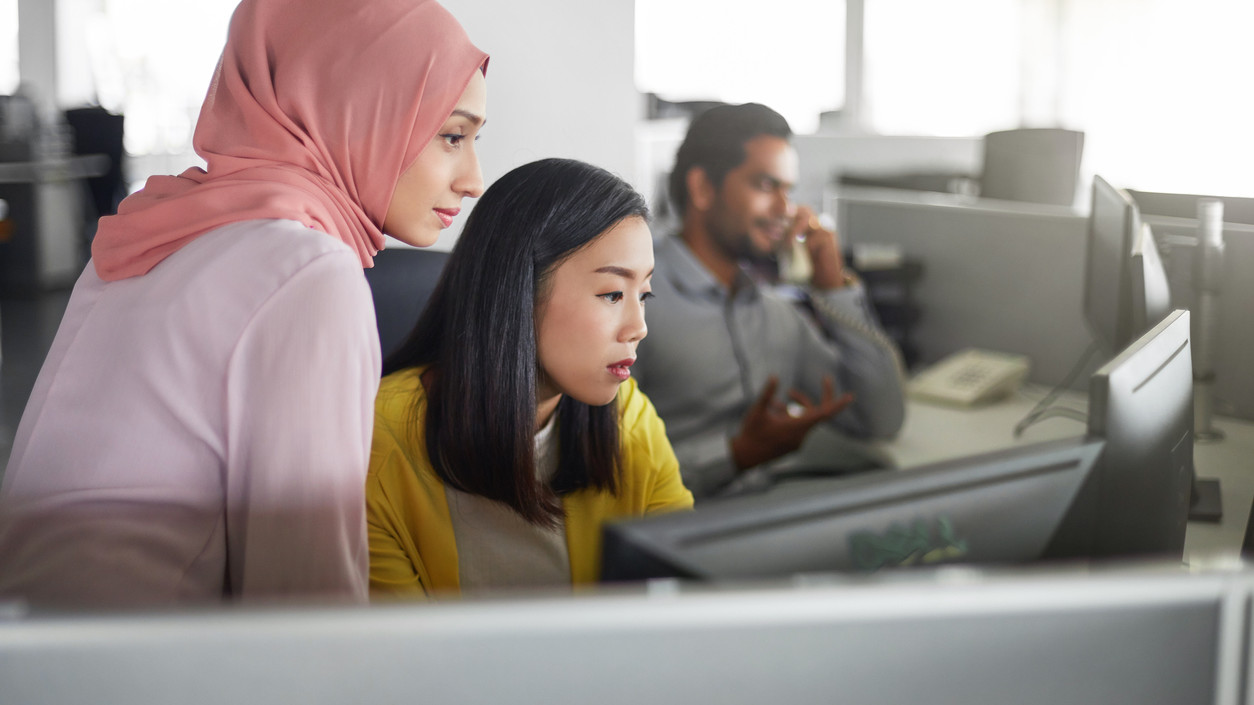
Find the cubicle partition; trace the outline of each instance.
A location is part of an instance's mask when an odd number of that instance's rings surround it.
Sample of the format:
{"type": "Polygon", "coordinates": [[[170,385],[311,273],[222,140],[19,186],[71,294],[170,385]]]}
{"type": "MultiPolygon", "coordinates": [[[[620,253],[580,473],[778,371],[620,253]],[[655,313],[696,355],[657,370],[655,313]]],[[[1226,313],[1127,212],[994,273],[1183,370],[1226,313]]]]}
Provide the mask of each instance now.
{"type": "MultiPolygon", "coordinates": [[[[1081,358],[1093,338],[1082,319],[1087,213],[1070,208],[887,189],[848,189],[830,201],[845,247],[869,242],[895,246],[923,265],[923,274],[913,292],[921,314],[913,333],[922,365],[971,346],[1027,355],[1032,359],[1032,382],[1057,385],[1081,358]]],[[[1254,279],[1243,272],[1254,259],[1254,226],[1229,223],[1224,228],[1225,243],[1223,285],[1219,302],[1219,340],[1215,347],[1216,413],[1254,420],[1254,365],[1248,364],[1254,342],[1254,279]]],[[[1188,310],[1193,302],[1193,219],[1146,215],[1164,254],[1173,306],[1188,310]]],[[[1078,377],[1078,390],[1102,361],[1094,357],[1078,377]]]]}
{"type": "Polygon", "coordinates": [[[985,575],[964,569],[859,580],[813,577],[789,584],[753,585],[734,590],[661,584],[630,592],[353,608],[317,607],[224,608],[199,611],[95,616],[63,615],[5,620],[0,609],[0,700],[28,705],[74,702],[137,705],[152,703],[457,703],[616,704],[773,703],[948,704],[1237,705],[1248,702],[1250,600],[1254,578],[1248,569],[1186,570],[1174,565],[985,575]]]}
{"type": "MultiPolygon", "coordinates": [[[[975,347],[1027,355],[1032,361],[1031,381],[1043,384],[1058,384],[1084,353],[1091,341],[1082,313],[1087,216],[1068,207],[981,200],[961,196],[900,191],[855,190],[843,194],[836,202],[838,226],[844,245],[855,247],[865,242],[898,246],[906,257],[920,261],[924,270],[913,291],[921,314],[913,332],[923,365],[964,348],[975,347]]],[[[1084,381],[1097,366],[1095,359],[1080,379],[1084,381]]]]}
{"type": "MultiPolygon", "coordinates": [[[[1068,208],[975,199],[956,195],[915,193],[906,191],[848,189],[834,200],[841,237],[846,246],[874,243],[898,246],[906,257],[919,260],[925,270],[913,292],[922,316],[913,331],[921,363],[932,362],[967,346],[1027,354],[1033,362],[1031,381],[1052,385],[1062,380],[1093,340],[1083,319],[1083,299],[1087,213],[1068,208]]],[[[1254,225],[1228,223],[1225,227],[1225,248],[1216,354],[1216,414],[1254,420],[1254,365],[1249,364],[1254,337],[1254,278],[1241,271],[1254,261],[1254,225]]],[[[1149,215],[1142,219],[1151,225],[1162,251],[1171,286],[1173,307],[1190,308],[1195,297],[1192,278],[1196,220],[1149,215]]],[[[1094,358],[1078,379],[1082,385],[1101,360],[1094,358]]]]}
{"type": "MultiPolygon", "coordinates": [[[[1254,264],[1254,225],[1228,222],[1224,224],[1223,238],[1225,243],[1218,301],[1218,313],[1214,347],[1215,381],[1215,414],[1254,420],[1254,366],[1251,362],[1254,343],[1254,277],[1250,276],[1250,266],[1254,264]]],[[[1142,214],[1142,221],[1150,225],[1160,246],[1175,307],[1192,309],[1197,298],[1194,280],[1197,226],[1197,219],[1142,214]]]]}

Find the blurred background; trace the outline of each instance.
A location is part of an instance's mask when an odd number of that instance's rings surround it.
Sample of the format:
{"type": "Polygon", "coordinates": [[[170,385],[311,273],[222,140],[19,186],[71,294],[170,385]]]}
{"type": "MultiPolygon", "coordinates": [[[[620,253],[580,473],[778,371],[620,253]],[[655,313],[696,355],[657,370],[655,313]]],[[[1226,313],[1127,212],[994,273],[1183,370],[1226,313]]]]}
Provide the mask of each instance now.
{"type": "MultiPolygon", "coordinates": [[[[465,24],[473,39],[494,56],[490,77],[492,124],[484,138],[485,176],[490,179],[527,159],[554,154],[589,159],[624,174],[649,195],[682,131],[687,107],[715,101],[767,103],[782,112],[800,134],[966,137],[1020,127],[1061,127],[1084,132],[1084,169],[1130,189],[1226,195],[1254,195],[1254,173],[1240,157],[1254,155],[1254,92],[1241,88],[1254,66],[1254,44],[1246,40],[1254,19],[1254,3],[1237,0],[772,0],[610,0],[594,3],[558,0],[517,3],[450,0],[445,3],[465,24]]],[[[154,0],[0,0],[0,96],[24,89],[47,110],[93,105],[124,116],[127,189],[134,190],[150,173],[173,173],[198,162],[190,147],[191,133],[236,1],[173,3],[154,0]]]]}

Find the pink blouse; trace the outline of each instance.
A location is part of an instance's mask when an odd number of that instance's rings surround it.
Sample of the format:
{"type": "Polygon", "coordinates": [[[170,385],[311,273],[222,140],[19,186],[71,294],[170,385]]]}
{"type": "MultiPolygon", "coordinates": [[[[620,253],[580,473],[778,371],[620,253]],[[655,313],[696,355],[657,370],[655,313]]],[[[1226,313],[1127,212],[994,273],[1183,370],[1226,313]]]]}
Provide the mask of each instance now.
{"type": "Polygon", "coordinates": [[[63,320],[20,423],[0,494],[0,597],[27,597],[33,604],[152,605],[220,599],[224,594],[250,598],[295,596],[363,601],[367,598],[368,557],[364,517],[364,488],[381,360],[371,298],[358,256],[341,241],[288,220],[253,220],[227,225],[191,242],[142,276],[105,283],[89,264],[76,285],[63,320]]]}

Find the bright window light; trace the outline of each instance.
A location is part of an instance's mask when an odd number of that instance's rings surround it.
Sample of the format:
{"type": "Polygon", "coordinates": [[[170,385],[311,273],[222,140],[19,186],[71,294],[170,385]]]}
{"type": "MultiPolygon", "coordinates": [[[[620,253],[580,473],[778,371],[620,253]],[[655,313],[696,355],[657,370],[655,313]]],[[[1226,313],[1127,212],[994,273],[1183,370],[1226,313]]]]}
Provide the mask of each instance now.
{"type": "Polygon", "coordinates": [[[19,81],[18,68],[18,15],[17,0],[0,0],[0,95],[10,95],[16,90],[19,81]]]}
{"type": "Polygon", "coordinates": [[[636,0],[636,88],[670,101],[713,100],[733,103],[760,102],[782,113],[795,132],[812,132],[818,127],[819,113],[840,108],[844,102],[845,3],[841,0],[774,0],[765,4],[760,0],[636,0]]]}
{"type": "Polygon", "coordinates": [[[940,135],[969,136],[1018,126],[1020,115],[1019,95],[1022,36],[1019,3],[1007,0],[866,0],[864,39],[865,123],[876,132],[897,135],[940,135]]]}
{"type": "Polygon", "coordinates": [[[1065,0],[1066,40],[1059,111],[1061,120],[1081,126],[1087,132],[1086,168],[1121,186],[1143,190],[1237,196],[1254,196],[1254,171],[1247,162],[1254,153],[1254,92],[1247,87],[1254,68],[1254,45],[1249,36],[1254,23],[1254,3],[1225,0],[1194,0],[1186,4],[1173,0],[1065,0]]]}

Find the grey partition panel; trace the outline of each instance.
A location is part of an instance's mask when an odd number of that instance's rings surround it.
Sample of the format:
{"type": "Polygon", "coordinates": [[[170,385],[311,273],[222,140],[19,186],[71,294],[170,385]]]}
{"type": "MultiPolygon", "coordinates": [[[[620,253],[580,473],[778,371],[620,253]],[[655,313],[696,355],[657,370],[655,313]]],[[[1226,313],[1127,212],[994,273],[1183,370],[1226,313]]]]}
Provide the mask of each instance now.
{"type": "Polygon", "coordinates": [[[914,291],[922,314],[914,332],[922,363],[932,362],[962,348],[976,347],[1028,355],[1032,361],[1031,380],[1050,385],[1061,381],[1093,340],[1082,317],[1087,216],[1064,207],[993,202],[936,195],[930,196],[847,194],[838,201],[841,238],[848,244],[875,243],[898,245],[907,257],[920,260],[925,270],[914,291]]]}
{"type": "Polygon", "coordinates": [[[1152,215],[1195,219],[1197,215],[1197,203],[1201,198],[1218,198],[1224,202],[1224,218],[1226,222],[1254,225],[1254,198],[1173,193],[1151,192],[1128,189],[1137,203],[1142,215],[1152,215]]]}
{"type": "MultiPolygon", "coordinates": [[[[1214,348],[1216,381],[1214,389],[1217,414],[1254,419],[1254,365],[1250,364],[1254,342],[1254,277],[1250,276],[1249,267],[1254,261],[1254,225],[1226,222],[1224,230],[1225,246],[1221,290],[1219,294],[1217,340],[1214,348]]],[[[1194,249],[1192,242],[1197,233],[1197,219],[1147,215],[1142,220],[1151,226],[1162,253],[1175,307],[1192,309],[1196,297],[1193,285],[1194,249]]]]}
{"type": "Polygon", "coordinates": [[[351,702],[683,704],[704,703],[953,703],[1195,705],[1236,703],[1245,645],[1238,632],[1247,621],[1248,579],[1179,572],[1170,574],[1024,575],[990,581],[951,571],[929,580],[645,593],[353,609],[286,609],[26,620],[0,625],[0,688],[6,703],[46,703],[347,703],[351,702]]]}

